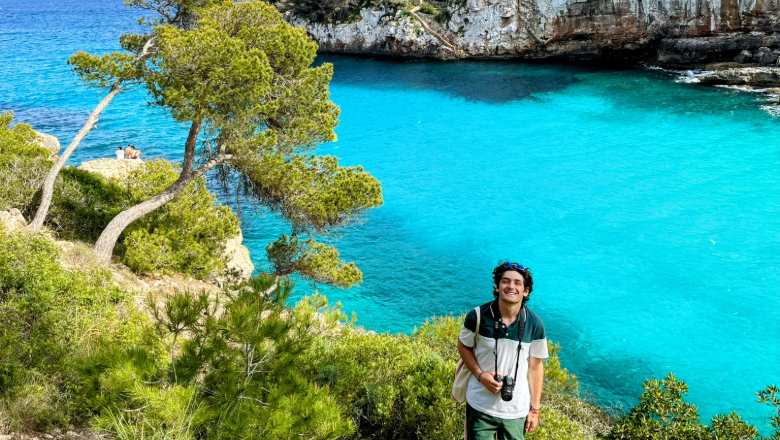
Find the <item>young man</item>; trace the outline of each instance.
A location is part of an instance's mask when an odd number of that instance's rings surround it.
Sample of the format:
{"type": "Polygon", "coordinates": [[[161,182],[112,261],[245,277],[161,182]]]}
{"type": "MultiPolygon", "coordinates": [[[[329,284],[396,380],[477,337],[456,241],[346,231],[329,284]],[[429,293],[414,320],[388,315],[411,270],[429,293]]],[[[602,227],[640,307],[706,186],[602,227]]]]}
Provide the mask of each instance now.
{"type": "Polygon", "coordinates": [[[501,263],[493,270],[494,300],[480,306],[480,326],[476,329],[477,319],[475,309],[468,313],[459,337],[458,349],[465,365],[472,373],[466,395],[466,440],[492,440],[496,434],[499,440],[523,440],[525,431],[532,431],[538,426],[544,373],[542,361],[549,356],[543,320],[525,306],[533,289],[533,281],[529,269],[515,263],[501,263]],[[498,375],[507,376],[514,380],[515,385],[510,400],[506,400],[507,394],[501,392],[502,386],[509,380],[496,380],[498,375]]]}
{"type": "Polygon", "coordinates": [[[116,151],[116,156],[117,160],[123,160],[125,156],[125,154],[121,146],[120,145],[116,151]]]}

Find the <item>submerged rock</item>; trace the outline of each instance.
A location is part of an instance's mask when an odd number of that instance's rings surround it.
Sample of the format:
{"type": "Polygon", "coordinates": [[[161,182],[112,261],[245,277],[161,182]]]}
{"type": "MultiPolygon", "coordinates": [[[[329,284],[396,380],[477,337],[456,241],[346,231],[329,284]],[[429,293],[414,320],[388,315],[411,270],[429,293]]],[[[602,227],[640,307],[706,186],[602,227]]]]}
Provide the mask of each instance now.
{"type": "Polygon", "coordinates": [[[735,68],[713,73],[700,78],[700,83],[708,85],[726,85],[739,86],[741,85],[762,88],[780,88],[780,68],[774,67],[749,67],[747,68],[735,68]]]}

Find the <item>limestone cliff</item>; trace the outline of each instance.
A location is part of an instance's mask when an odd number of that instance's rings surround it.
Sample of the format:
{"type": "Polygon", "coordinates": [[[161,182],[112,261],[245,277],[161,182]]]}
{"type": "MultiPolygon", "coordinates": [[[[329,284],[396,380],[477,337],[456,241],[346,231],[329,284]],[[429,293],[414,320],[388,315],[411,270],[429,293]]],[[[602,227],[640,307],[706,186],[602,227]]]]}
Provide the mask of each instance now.
{"type": "Polygon", "coordinates": [[[324,52],[376,54],[444,58],[469,58],[500,57],[545,58],[560,56],[587,58],[645,59],[654,56],[662,40],[737,34],[743,37],[737,45],[722,55],[728,60],[743,50],[757,50],[749,36],[768,38],[779,31],[780,0],[464,0],[441,5],[438,9],[438,21],[407,4],[385,3],[359,11],[359,17],[351,22],[338,24],[317,22],[285,3],[277,4],[291,23],[306,28],[324,52]]]}

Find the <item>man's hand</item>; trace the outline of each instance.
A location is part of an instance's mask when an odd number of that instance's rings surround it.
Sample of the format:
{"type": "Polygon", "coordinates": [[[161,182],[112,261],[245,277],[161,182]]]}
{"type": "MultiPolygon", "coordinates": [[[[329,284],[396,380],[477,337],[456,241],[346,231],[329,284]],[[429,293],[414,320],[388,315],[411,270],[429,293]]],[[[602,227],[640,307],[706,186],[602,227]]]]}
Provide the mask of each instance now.
{"type": "Polygon", "coordinates": [[[479,380],[482,385],[491,392],[495,394],[499,392],[503,384],[500,382],[495,381],[494,377],[496,373],[494,372],[488,372],[486,371],[481,374],[481,378],[479,380]]]}
{"type": "Polygon", "coordinates": [[[526,419],[525,428],[526,432],[532,432],[535,430],[539,423],[539,413],[529,412],[527,417],[526,419]]]}

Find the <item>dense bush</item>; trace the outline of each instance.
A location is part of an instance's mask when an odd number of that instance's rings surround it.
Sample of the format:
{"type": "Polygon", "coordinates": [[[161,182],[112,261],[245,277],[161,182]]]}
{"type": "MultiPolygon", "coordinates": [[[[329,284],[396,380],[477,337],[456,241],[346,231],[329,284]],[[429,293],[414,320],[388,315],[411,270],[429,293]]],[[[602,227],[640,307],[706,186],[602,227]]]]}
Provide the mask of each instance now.
{"type": "MultiPolygon", "coordinates": [[[[116,252],[121,261],[133,270],[140,273],[185,273],[200,279],[211,278],[224,270],[225,262],[222,256],[225,241],[239,233],[239,221],[230,208],[217,204],[217,198],[205,187],[205,179],[201,178],[190,184],[178,198],[131,225],[124,233],[116,252]]],[[[178,177],[178,168],[163,159],[145,163],[121,182],[72,167],[64,167],[58,177],[46,226],[62,239],[94,243],[110,220],[122,211],[155,195],[178,177]]],[[[50,153],[36,142],[36,134],[27,124],[20,124],[10,127],[13,121],[11,112],[0,115],[0,211],[18,207],[28,220],[34,215],[40,200],[40,186],[52,163],[47,159],[50,153]]]]}
{"type": "MultiPolygon", "coordinates": [[[[205,177],[194,181],[175,199],[132,224],[124,233],[124,264],[137,272],[168,273],[176,272],[190,274],[201,279],[212,277],[225,269],[225,262],[222,256],[225,242],[240,232],[238,218],[229,207],[218,204],[216,196],[207,189],[205,177]]],[[[135,203],[145,200],[157,194],[177,179],[180,170],[163,159],[144,163],[144,166],[132,172],[126,180],[126,187],[135,203]]]]}
{"type": "MultiPolygon", "coordinates": [[[[306,372],[324,386],[330,387],[349,411],[361,438],[406,439],[415,438],[438,439],[462,439],[465,413],[464,408],[455,404],[450,397],[453,374],[459,358],[456,345],[463,318],[443,317],[428,321],[410,335],[371,334],[347,328],[336,337],[321,340],[314,346],[306,372]]],[[[546,363],[547,380],[543,413],[544,427],[527,437],[545,439],[549,438],[582,439],[593,437],[594,432],[588,419],[582,425],[569,419],[569,413],[579,413],[604,420],[609,418],[596,407],[575,398],[577,380],[558,365],[557,348],[551,344],[552,356],[546,363]],[[557,399],[555,406],[547,406],[553,398],[557,399]]]]}
{"type": "Polygon", "coordinates": [[[116,339],[132,345],[138,338],[135,326],[138,316],[132,314],[132,308],[123,307],[128,296],[111,283],[111,274],[100,267],[66,268],[59,262],[60,255],[52,243],[41,236],[18,233],[9,236],[0,230],[0,349],[0,391],[1,405],[8,417],[11,429],[43,429],[50,425],[66,426],[75,418],[69,399],[72,391],[78,384],[73,367],[79,355],[94,347],[98,338],[116,339]]]}
{"type": "Polygon", "coordinates": [[[36,192],[41,185],[46,173],[53,164],[47,159],[51,152],[36,143],[36,132],[28,124],[17,124],[13,127],[9,126],[13,123],[13,112],[5,112],[0,117],[0,210],[7,210],[11,208],[18,208],[28,217],[29,212],[28,207],[36,192]]]}
{"type": "Polygon", "coordinates": [[[159,303],[152,298],[151,308],[158,341],[168,347],[168,356],[160,357],[141,345],[121,351],[108,346],[87,360],[83,369],[92,386],[82,391],[83,395],[103,408],[97,419],[98,425],[120,438],[294,439],[335,439],[351,434],[353,427],[327,389],[320,387],[298,374],[298,369],[309,361],[307,350],[319,332],[331,330],[340,316],[337,310],[329,309],[324,297],[306,298],[293,309],[285,308],[285,301],[291,290],[290,284],[284,284],[270,294],[265,294],[275,281],[272,277],[260,277],[234,291],[227,291],[222,298],[201,294],[181,293],[172,295],[159,303]]]}
{"type": "MultiPolygon", "coordinates": [[[[726,415],[719,415],[712,418],[710,427],[701,423],[696,405],[685,402],[684,397],[688,391],[687,385],[670,373],[663,380],[651,379],[642,384],[645,390],[640,399],[639,404],[628,413],[618,418],[609,436],[610,439],[640,440],[664,440],[669,439],[692,440],[748,440],[760,438],[755,427],[743,421],[736,412],[726,415]]],[[[772,419],[776,432],[770,439],[780,439],[780,400],[777,395],[778,391],[773,385],[758,393],[759,401],[773,405],[778,415],[772,419]]]]}

